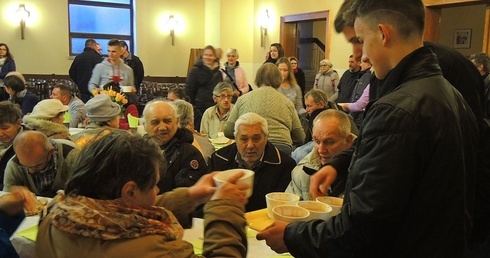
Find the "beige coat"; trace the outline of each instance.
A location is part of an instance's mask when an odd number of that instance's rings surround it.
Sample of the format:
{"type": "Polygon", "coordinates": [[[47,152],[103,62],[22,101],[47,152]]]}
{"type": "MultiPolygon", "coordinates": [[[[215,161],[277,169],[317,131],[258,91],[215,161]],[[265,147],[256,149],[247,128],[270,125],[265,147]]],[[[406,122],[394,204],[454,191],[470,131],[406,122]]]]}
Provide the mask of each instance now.
{"type": "MultiPolygon", "coordinates": [[[[112,257],[156,257],[199,257],[194,254],[192,244],[183,240],[176,240],[168,242],[164,241],[162,236],[156,235],[150,235],[132,239],[104,240],[79,236],[60,231],[51,225],[52,217],[49,213],[40,223],[36,246],[37,256],[41,258],[81,257],[85,258],[112,257]]],[[[205,239],[203,248],[205,257],[246,257],[247,243],[245,230],[244,207],[231,200],[215,200],[207,203],[204,208],[205,214],[205,239]]],[[[184,228],[190,227],[192,219],[190,215],[198,204],[188,196],[187,188],[179,188],[171,192],[158,196],[155,205],[163,206],[172,211],[184,228]]]]}

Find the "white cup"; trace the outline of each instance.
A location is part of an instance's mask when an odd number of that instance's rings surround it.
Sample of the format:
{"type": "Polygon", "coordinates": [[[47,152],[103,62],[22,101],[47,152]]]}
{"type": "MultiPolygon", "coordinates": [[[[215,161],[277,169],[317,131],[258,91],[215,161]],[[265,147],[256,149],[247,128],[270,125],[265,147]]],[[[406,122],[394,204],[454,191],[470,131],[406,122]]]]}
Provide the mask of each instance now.
{"type": "Polygon", "coordinates": [[[248,198],[252,195],[253,191],[254,177],[254,171],[245,169],[230,169],[232,170],[227,170],[220,172],[213,176],[214,181],[216,185],[217,186],[218,186],[229,180],[232,176],[241,171],[245,173],[241,178],[237,180],[237,183],[249,184],[247,185],[251,186],[245,191],[246,193],[246,197],[248,198]]]}
{"type": "Polygon", "coordinates": [[[330,215],[332,211],[332,207],[331,207],[327,204],[321,202],[313,201],[298,201],[297,206],[307,209],[310,213],[310,215],[308,218],[308,220],[318,219],[327,220],[330,218],[330,215]]]}
{"type": "Polygon", "coordinates": [[[306,221],[310,215],[310,213],[307,209],[294,205],[280,205],[276,206],[272,209],[273,213],[273,217],[274,221],[283,221],[287,222],[302,221],[306,221]]]}
{"type": "Polygon", "coordinates": [[[122,92],[126,93],[130,93],[133,92],[134,87],[132,86],[120,86],[122,92]]]}
{"type": "Polygon", "coordinates": [[[291,193],[279,192],[273,192],[265,195],[266,198],[267,210],[269,218],[273,218],[273,214],[272,210],[275,206],[282,205],[294,205],[298,202],[300,197],[296,195],[291,193]]]}
{"type": "Polygon", "coordinates": [[[335,197],[327,196],[316,197],[316,201],[327,204],[332,207],[332,213],[329,215],[332,217],[337,215],[341,213],[342,203],[343,205],[343,199],[335,197]]]}

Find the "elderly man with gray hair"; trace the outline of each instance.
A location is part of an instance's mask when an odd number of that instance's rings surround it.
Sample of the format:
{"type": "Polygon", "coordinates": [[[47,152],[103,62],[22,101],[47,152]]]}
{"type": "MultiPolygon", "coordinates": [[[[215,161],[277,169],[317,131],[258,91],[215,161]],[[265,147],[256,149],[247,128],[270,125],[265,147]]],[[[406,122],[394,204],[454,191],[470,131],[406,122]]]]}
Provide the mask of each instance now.
{"type": "MultiPolygon", "coordinates": [[[[313,148],[297,165],[292,172],[292,181],[285,191],[298,195],[303,200],[315,200],[309,192],[310,184],[310,176],[316,172],[319,168],[328,163],[333,156],[338,154],[350,147],[353,143],[356,136],[351,131],[351,123],[349,115],[341,111],[333,109],[329,109],[323,111],[317,115],[313,122],[313,148]]],[[[346,176],[340,177],[340,175],[330,187],[329,195],[336,196],[343,194],[345,190],[346,176]]]]}
{"type": "Polygon", "coordinates": [[[313,88],[322,90],[326,93],[328,97],[328,101],[335,102],[338,96],[338,89],[337,87],[339,83],[339,76],[335,70],[333,70],[333,66],[331,62],[327,59],[320,60],[320,71],[316,74],[314,83],[313,88]]]}
{"type": "Polygon", "coordinates": [[[164,154],[167,165],[167,171],[164,177],[163,176],[157,184],[161,193],[170,191],[178,187],[188,187],[194,185],[199,179],[203,175],[207,172],[207,166],[200,151],[192,145],[194,139],[192,134],[189,130],[180,127],[180,117],[176,106],[169,101],[155,100],[148,103],[145,107],[142,119],[147,135],[146,137],[151,137],[160,147],[164,154]]]}
{"type": "Polygon", "coordinates": [[[278,150],[273,144],[268,141],[268,135],[269,133],[267,120],[259,115],[254,113],[245,113],[236,120],[235,124],[234,133],[236,142],[220,149],[213,154],[209,163],[209,171],[219,171],[240,168],[253,170],[255,172],[253,193],[249,198],[246,208],[247,212],[256,210],[266,208],[265,195],[271,192],[283,192],[291,180],[291,172],[296,164],[290,156],[278,150]]]}
{"type": "Polygon", "coordinates": [[[226,82],[219,82],[215,87],[213,91],[213,99],[216,105],[209,108],[203,114],[201,122],[200,131],[202,134],[206,134],[209,138],[214,139],[222,135],[230,112],[234,106],[232,103],[233,93],[233,88],[231,84],[226,82]]]}

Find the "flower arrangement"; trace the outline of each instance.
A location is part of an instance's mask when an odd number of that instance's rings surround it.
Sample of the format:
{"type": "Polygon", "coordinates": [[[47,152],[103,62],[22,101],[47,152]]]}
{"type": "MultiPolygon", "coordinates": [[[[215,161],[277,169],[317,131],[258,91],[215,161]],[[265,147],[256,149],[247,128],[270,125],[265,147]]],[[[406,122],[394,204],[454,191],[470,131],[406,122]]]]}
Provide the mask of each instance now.
{"type": "Polygon", "coordinates": [[[121,107],[121,114],[123,114],[125,110],[124,105],[128,103],[128,101],[124,95],[111,89],[105,90],[94,89],[92,92],[93,95],[96,96],[100,94],[105,94],[109,95],[110,99],[121,107]]]}

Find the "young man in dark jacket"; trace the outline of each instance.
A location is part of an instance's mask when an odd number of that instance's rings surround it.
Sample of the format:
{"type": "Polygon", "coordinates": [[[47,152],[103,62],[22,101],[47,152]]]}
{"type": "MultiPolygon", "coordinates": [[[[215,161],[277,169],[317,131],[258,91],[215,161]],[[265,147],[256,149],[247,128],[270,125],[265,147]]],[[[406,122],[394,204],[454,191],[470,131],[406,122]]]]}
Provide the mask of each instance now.
{"type": "Polygon", "coordinates": [[[368,105],[361,133],[357,141],[354,155],[350,167],[342,213],[328,221],[297,222],[289,224],[277,222],[256,236],[260,239],[266,239],[268,244],[277,252],[289,251],[295,257],[324,257],[333,255],[379,257],[401,257],[464,256],[468,240],[470,195],[475,183],[476,149],[479,138],[479,131],[475,117],[462,97],[443,77],[434,52],[423,45],[422,38],[424,27],[424,6],[421,0],[366,0],[353,3],[356,36],[363,44],[364,54],[369,57],[376,72],[376,77],[384,80],[383,86],[386,94],[368,105]]]}

